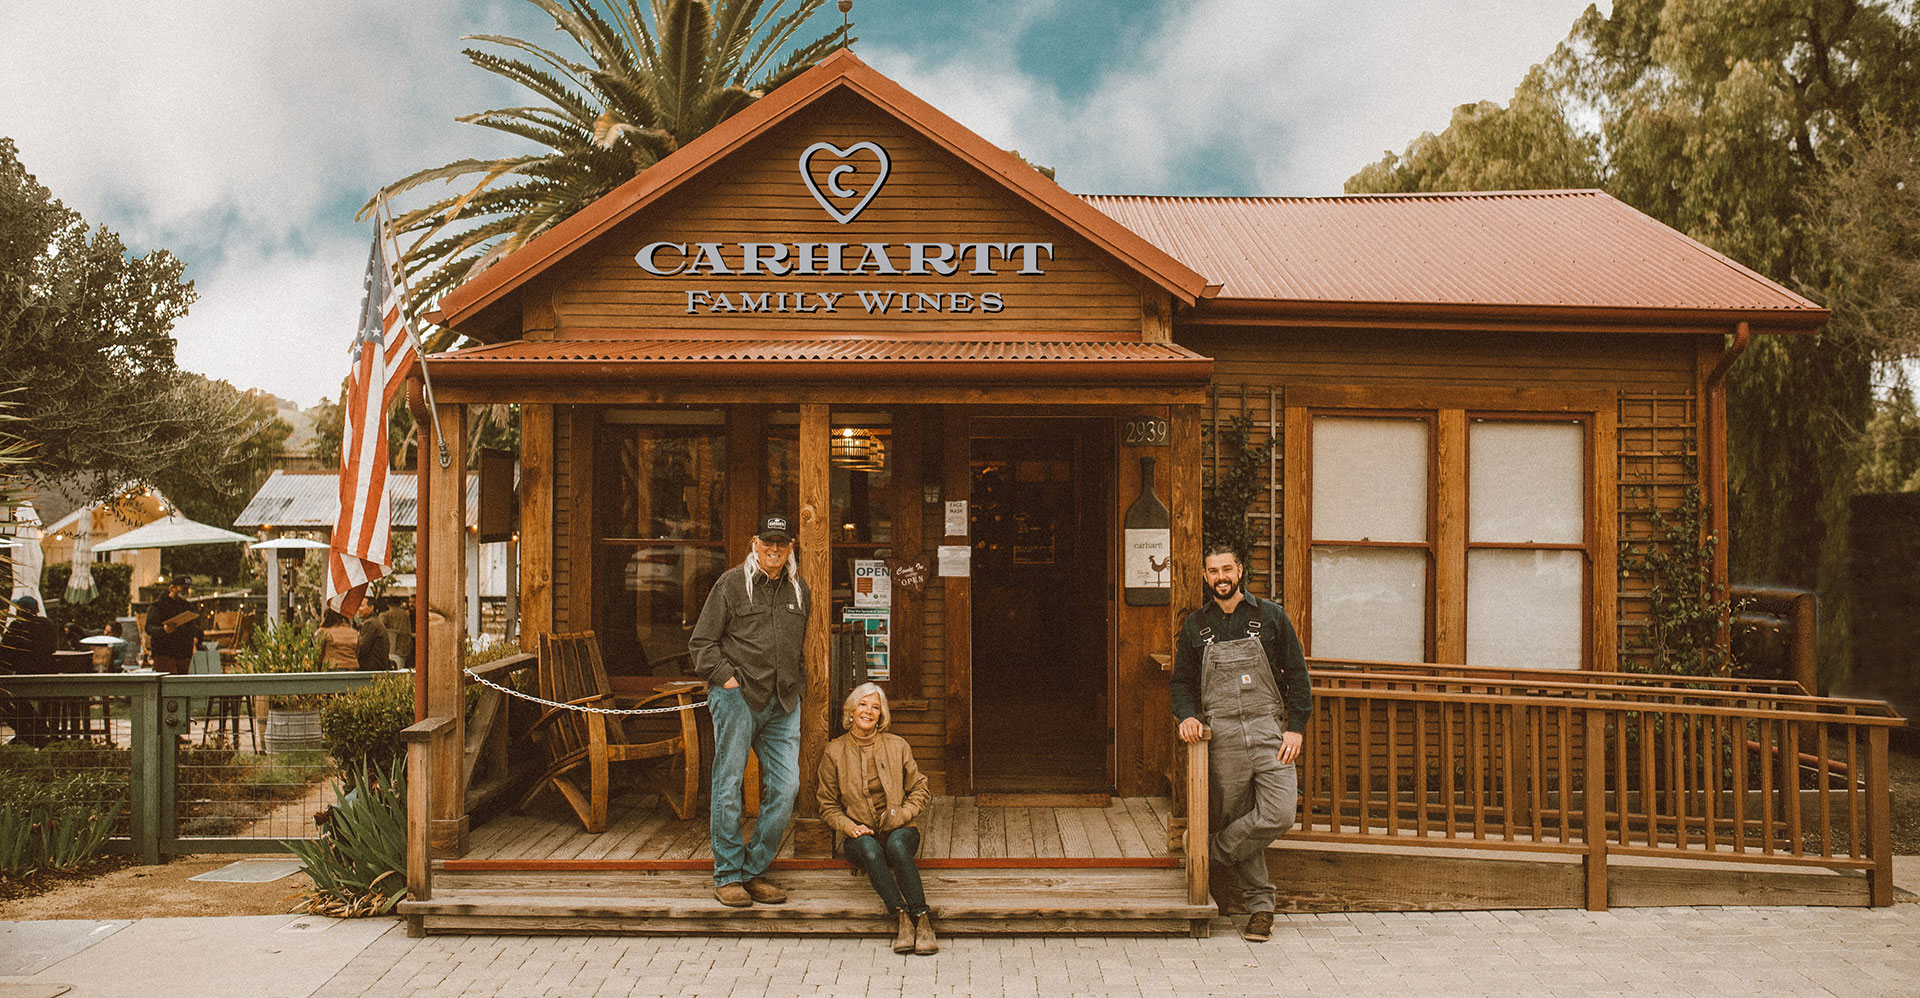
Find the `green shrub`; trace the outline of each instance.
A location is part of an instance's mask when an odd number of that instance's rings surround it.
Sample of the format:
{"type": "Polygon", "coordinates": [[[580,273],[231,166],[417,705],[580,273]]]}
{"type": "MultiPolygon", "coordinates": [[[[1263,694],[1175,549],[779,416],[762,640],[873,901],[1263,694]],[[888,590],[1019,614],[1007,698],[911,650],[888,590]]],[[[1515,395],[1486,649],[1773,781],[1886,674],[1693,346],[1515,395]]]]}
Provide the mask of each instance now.
{"type": "MultiPolygon", "coordinates": [[[[236,659],[240,671],[255,674],[283,674],[327,671],[324,663],[326,646],[325,637],[320,631],[292,621],[255,628],[247,646],[236,659]]],[[[319,710],[327,701],[329,694],[284,694],[270,697],[270,707],[280,710],[319,710]]]]}
{"type": "Polygon", "coordinates": [[[99,633],[118,617],[129,614],[133,565],[118,563],[95,563],[92,568],[97,596],[84,605],[68,605],[63,600],[72,569],[71,562],[62,562],[45,567],[42,590],[48,597],[45,610],[48,617],[63,630],[68,624],[76,624],[94,634],[99,633]]]}
{"type": "Polygon", "coordinates": [[[73,870],[97,854],[115,827],[128,796],[127,779],[119,773],[87,771],[50,779],[44,772],[32,770],[0,771],[0,875],[13,876],[41,869],[73,870]]]}
{"type": "Polygon", "coordinates": [[[399,733],[414,722],[414,678],[412,673],[384,673],[370,683],[334,696],[322,710],[321,720],[324,747],[344,775],[350,777],[362,766],[386,767],[402,755],[399,733]]]}
{"type": "Polygon", "coordinates": [[[288,843],[315,886],[304,897],[302,909],[339,918],[388,914],[407,894],[405,875],[406,841],[405,759],[397,758],[385,766],[358,765],[352,772],[354,788],[335,785],[340,801],[319,815],[319,838],[288,843]]]}

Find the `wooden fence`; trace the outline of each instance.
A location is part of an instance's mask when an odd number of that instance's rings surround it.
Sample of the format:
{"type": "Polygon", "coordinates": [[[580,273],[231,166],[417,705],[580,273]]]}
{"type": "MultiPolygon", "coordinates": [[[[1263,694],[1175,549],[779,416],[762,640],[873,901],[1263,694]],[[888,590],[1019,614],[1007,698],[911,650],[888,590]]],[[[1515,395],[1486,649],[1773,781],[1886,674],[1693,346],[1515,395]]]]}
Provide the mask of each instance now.
{"type": "Polygon", "coordinates": [[[1888,747],[1890,730],[1904,722],[1883,702],[1805,696],[1790,682],[1318,661],[1313,664],[1316,705],[1301,765],[1301,826],[1286,839],[1579,854],[1585,858],[1588,908],[1606,907],[1608,855],[1758,863],[1864,872],[1871,905],[1892,904],[1888,747]]]}

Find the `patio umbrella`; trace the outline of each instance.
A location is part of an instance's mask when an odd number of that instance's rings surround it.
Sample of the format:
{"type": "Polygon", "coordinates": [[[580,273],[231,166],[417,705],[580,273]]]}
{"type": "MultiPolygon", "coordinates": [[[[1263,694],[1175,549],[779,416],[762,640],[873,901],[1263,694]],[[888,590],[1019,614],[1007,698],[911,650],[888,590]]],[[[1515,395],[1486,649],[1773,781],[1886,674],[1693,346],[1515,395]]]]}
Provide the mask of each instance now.
{"type": "Polygon", "coordinates": [[[83,605],[92,601],[98,595],[91,571],[92,559],[92,531],[93,509],[88,507],[81,509],[75,528],[75,538],[71,561],[71,572],[63,600],[69,605],[83,605]]]}
{"type": "Polygon", "coordinates": [[[250,543],[256,539],[250,536],[215,527],[174,514],[160,519],[94,546],[92,550],[98,552],[190,546],[229,543],[250,543]]]}
{"type": "Polygon", "coordinates": [[[44,605],[39,586],[44,557],[40,542],[42,537],[39,518],[31,504],[23,504],[14,511],[8,556],[12,564],[11,597],[17,598],[24,595],[31,596],[44,605]]]}

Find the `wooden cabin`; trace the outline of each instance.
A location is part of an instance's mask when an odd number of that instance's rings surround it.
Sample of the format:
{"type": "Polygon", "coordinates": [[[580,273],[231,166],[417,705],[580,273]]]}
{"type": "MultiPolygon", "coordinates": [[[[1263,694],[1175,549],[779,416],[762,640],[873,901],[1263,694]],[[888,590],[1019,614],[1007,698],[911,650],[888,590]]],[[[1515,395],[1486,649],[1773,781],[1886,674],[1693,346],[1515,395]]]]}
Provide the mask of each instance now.
{"type": "MultiPolygon", "coordinates": [[[[1724,536],[1724,374],[1753,336],[1812,333],[1827,311],[1598,191],[1305,198],[1075,196],[843,50],[496,264],[444,298],[436,320],[478,344],[428,359],[444,432],[460,454],[467,405],[518,404],[521,634],[594,631],[608,673],[641,685],[684,668],[687,636],[717,575],[741,561],[763,510],[797,517],[799,572],[813,584],[802,756],[804,787],[851,684],[877,678],[939,799],[926,853],[963,931],[1186,931],[1214,914],[1203,857],[1182,858],[1182,827],[1206,821],[1172,734],[1166,657],[1183,614],[1198,604],[1202,495],[1237,455],[1221,442],[1237,419],[1262,446],[1250,589],[1283,601],[1314,659],[1349,676],[1328,704],[1366,703],[1347,721],[1316,719],[1312,750],[1327,779],[1307,779],[1300,840],[1404,829],[1424,836],[1525,839],[1536,853],[1580,854],[1585,904],[1607,904],[1605,847],[1634,852],[1630,800],[1650,814],[1646,850],[1701,840],[1687,813],[1661,819],[1652,785],[1623,775],[1608,807],[1574,809],[1576,758],[1638,718],[1696,701],[1608,678],[1646,654],[1647,594],[1620,580],[1621,546],[1649,534],[1652,514],[1698,486],[1724,536]],[[1432,794],[1404,780],[1449,732],[1479,732],[1480,703],[1507,735],[1461,741],[1533,796],[1498,819],[1427,821],[1432,794]],[[1531,714],[1505,697],[1575,695],[1581,710],[1531,714]],[[1340,801],[1375,791],[1367,760],[1403,767],[1385,782],[1386,805],[1340,801]],[[1085,899],[1100,892],[1165,898],[1127,913],[1085,899]],[[1171,512],[1164,523],[1127,517],[1148,492],[1171,512]],[[1073,902],[990,905],[1023,889],[1073,902]],[[1437,704],[1393,729],[1397,702],[1437,704]]],[[[802,908],[729,916],[700,887],[706,821],[671,822],[644,792],[615,803],[612,831],[586,836],[565,809],[470,822],[456,669],[462,472],[426,462],[422,489],[430,648],[418,758],[430,760],[436,887],[406,908],[417,926],[452,930],[781,931],[807,923],[802,908]]],[[[784,870],[850,906],[861,894],[803,791],[784,870]]],[[[1718,690],[1791,720],[1819,713],[1800,690],[1718,690]]],[[[1825,854],[1842,873],[1877,870],[1855,796],[1855,853],[1825,854]]],[[[1750,742],[1765,718],[1721,731],[1750,742]]],[[[1703,832],[1738,825],[1724,807],[1703,832]]]]}

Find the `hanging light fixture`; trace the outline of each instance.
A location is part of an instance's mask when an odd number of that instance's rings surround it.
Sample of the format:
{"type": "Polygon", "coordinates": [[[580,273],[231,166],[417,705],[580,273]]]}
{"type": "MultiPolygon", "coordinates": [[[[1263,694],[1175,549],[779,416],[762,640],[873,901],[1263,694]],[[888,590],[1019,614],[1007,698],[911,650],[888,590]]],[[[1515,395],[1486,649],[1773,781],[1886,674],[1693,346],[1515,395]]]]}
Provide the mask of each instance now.
{"type": "Polygon", "coordinates": [[[878,460],[881,453],[881,446],[877,436],[870,430],[851,427],[844,427],[834,431],[830,439],[830,458],[833,464],[857,470],[874,470],[863,466],[868,465],[878,460]]]}

